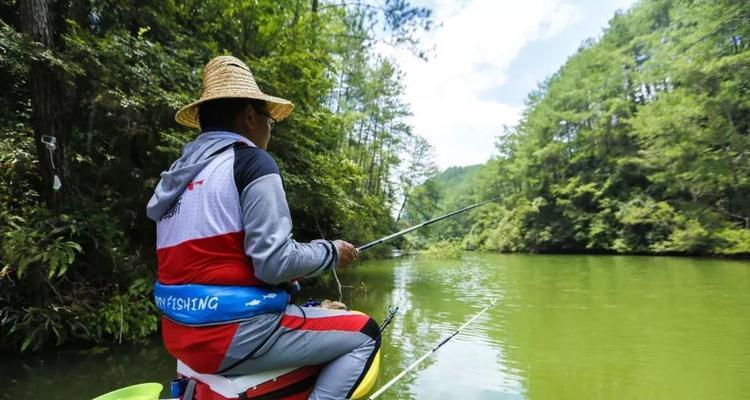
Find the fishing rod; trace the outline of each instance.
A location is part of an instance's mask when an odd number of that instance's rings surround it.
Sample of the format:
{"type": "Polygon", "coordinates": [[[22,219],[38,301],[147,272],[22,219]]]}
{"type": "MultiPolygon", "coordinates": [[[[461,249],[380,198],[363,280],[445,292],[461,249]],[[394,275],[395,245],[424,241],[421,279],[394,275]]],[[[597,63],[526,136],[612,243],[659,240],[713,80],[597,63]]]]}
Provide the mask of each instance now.
{"type": "Polygon", "coordinates": [[[488,200],[460,209],[449,213],[424,222],[384,237],[363,245],[356,248],[357,253],[368,249],[379,244],[392,240],[420,228],[464,212],[491,202],[497,201],[499,198],[488,200]]]}
{"type": "Polygon", "coordinates": [[[455,331],[440,342],[416,361],[409,366],[370,396],[369,400],[374,400],[392,386],[410,371],[425,359],[427,358],[459,333],[463,329],[470,324],[495,304],[497,298],[493,298],[488,305],[477,314],[465,323],[455,331]]]}
{"type": "Polygon", "coordinates": [[[382,333],[392,321],[399,309],[399,306],[391,306],[390,308],[389,306],[389,311],[387,316],[382,324],[380,328],[380,333],[382,333]]]}

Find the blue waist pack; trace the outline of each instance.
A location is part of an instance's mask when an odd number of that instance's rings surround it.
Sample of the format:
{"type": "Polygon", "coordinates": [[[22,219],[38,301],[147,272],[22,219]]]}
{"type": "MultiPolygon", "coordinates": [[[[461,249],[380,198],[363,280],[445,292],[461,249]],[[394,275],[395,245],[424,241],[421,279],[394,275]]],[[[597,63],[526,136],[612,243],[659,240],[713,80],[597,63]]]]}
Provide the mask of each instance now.
{"type": "Polygon", "coordinates": [[[178,285],[163,285],[157,281],[154,291],[155,302],[158,309],[173,321],[186,325],[209,325],[233,322],[246,319],[266,313],[279,313],[284,312],[289,301],[289,295],[284,289],[243,286],[223,286],[192,284],[178,285]]]}

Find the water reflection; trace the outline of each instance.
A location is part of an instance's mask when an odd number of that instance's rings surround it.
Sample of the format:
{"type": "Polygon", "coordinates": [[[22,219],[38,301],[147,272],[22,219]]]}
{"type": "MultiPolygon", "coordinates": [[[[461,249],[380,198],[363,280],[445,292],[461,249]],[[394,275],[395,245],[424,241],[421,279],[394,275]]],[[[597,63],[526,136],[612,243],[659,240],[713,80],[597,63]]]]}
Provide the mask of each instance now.
{"type": "MultiPolygon", "coordinates": [[[[380,386],[483,308],[495,296],[499,303],[380,398],[399,399],[750,399],[750,262],[672,258],[589,256],[545,256],[468,254],[460,260],[435,260],[405,259],[374,261],[340,272],[346,303],[383,321],[391,304],[401,308],[384,337],[380,386]]],[[[53,355],[1,359],[0,383],[4,388],[1,399],[19,399],[35,397],[88,398],[120,386],[146,381],[166,382],[173,374],[174,363],[161,347],[157,338],[151,345],[120,347],[100,353],[63,352],[53,355]]],[[[336,298],[337,292],[333,280],[328,287],[307,288],[303,297],[336,298]]]]}
{"type": "Polygon", "coordinates": [[[175,364],[163,348],[158,337],[145,343],[84,350],[71,350],[59,351],[55,353],[20,357],[16,356],[2,356],[0,364],[0,399],[15,400],[45,398],[70,399],[90,399],[101,394],[125,386],[146,381],[166,382],[175,376],[175,364]]]}
{"type": "Polygon", "coordinates": [[[409,398],[518,399],[742,398],[747,397],[750,368],[750,318],[746,312],[750,305],[750,269],[747,262],[649,257],[470,255],[459,261],[403,260],[393,267],[394,286],[391,299],[405,299],[407,306],[386,343],[389,356],[382,381],[394,375],[484,306],[489,298],[500,297],[499,304],[426,362],[385,397],[395,399],[409,398]]]}

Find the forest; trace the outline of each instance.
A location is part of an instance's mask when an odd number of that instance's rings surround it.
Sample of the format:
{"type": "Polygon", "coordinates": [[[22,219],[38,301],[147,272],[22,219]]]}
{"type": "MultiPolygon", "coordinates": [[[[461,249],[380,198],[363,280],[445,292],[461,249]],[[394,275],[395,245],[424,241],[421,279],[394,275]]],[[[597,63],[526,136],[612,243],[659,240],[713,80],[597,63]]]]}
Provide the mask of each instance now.
{"type": "Polygon", "coordinates": [[[175,110],[200,96],[202,66],[218,54],[231,54],[247,62],[263,90],[289,99],[297,106],[293,116],[276,127],[268,150],[280,165],[295,224],[295,238],[302,241],[322,237],[361,243],[388,232],[395,223],[390,211],[402,187],[419,178],[407,172],[413,148],[425,145],[403,121],[410,108],[399,99],[403,89],[398,67],[372,50],[377,43],[404,48],[421,55],[415,33],[431,29],[430,10],[413,6],[404,0],[387,0],[378,8],[362,2],[339,3],[299,0],[226,1],[2,0],[0,8],[0,221],[0,351],[30,351],[77,342],[123,342],[145,337],[157,331],[157,315],[150,296],[156,272],[154,223],[145,217],[145,206],[162,171],[179,156],[182,146],[198,134],[174,123],[175,110]]]}
{"type": "Polygon", "coordinates": [[[750,254],[750,2],[643,0],[627,11],[616,13],[600,38],[585,41],[566,63],[529,95],[521,122],[498,135],[496,156],[481,166],[452,168],[415,189],[403,215],[414,223],[430,214],[493,198],[501,200],[476,210],[469,215],[435,227],[411,242],[414,247],[424,247],[441,240],[464,248],[505,252],[561,252],[741,256],[750,254]]]}
{"type": "Polygon", "coordinates": [[[159,177],[196,133],[174,123],[174,112],[200,95],[200,78],[205,61],[218,54],[231,54],[248,63],[263,90],[294,101],[296,112],[274,129],[269,150],[280,166],[293,217],[295,239],[338,238],[361,244],[399,228],[475,202],[497,197],[497,201],[433,227],[398,244],[425,249],[440,243],[452,250],[696,255],[729,257],[750,255],[750,3],[727,0],[642,0],[630,9],[616,13],[600,36],[585,41],[558,71],[529,94],[521,121],[516,126],[498,127],[497,154],[484,165],[450,168],[436,177],[429,144],[408,126],[409,106],[403,101],[404,86],[399,66],[376,51],[376,45],[397,46],[425,58],[417,34],[432,29],[431,11],[402,0],[336,2],[297,0],[164,0],[0,0],[0,293],[0,352],[34,351],[61,345],[134,341],[156,333],[158,317],[150,296],[156,272],[153,223],[145,217],[145,206],[159,177]]]}

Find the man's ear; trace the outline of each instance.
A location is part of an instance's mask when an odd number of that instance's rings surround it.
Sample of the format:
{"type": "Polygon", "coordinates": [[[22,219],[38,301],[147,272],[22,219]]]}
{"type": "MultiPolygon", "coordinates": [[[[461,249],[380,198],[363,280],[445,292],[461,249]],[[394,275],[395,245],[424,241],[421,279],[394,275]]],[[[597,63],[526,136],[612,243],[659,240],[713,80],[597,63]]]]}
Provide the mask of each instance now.
{"type": "Polygon", "coordinates": [[[255,121],[253,120],[257,117],[251,105],[248,104],[239,114],[236,122],[239,128],[244,132],[250,132],[253,125],[255,121]]]}

